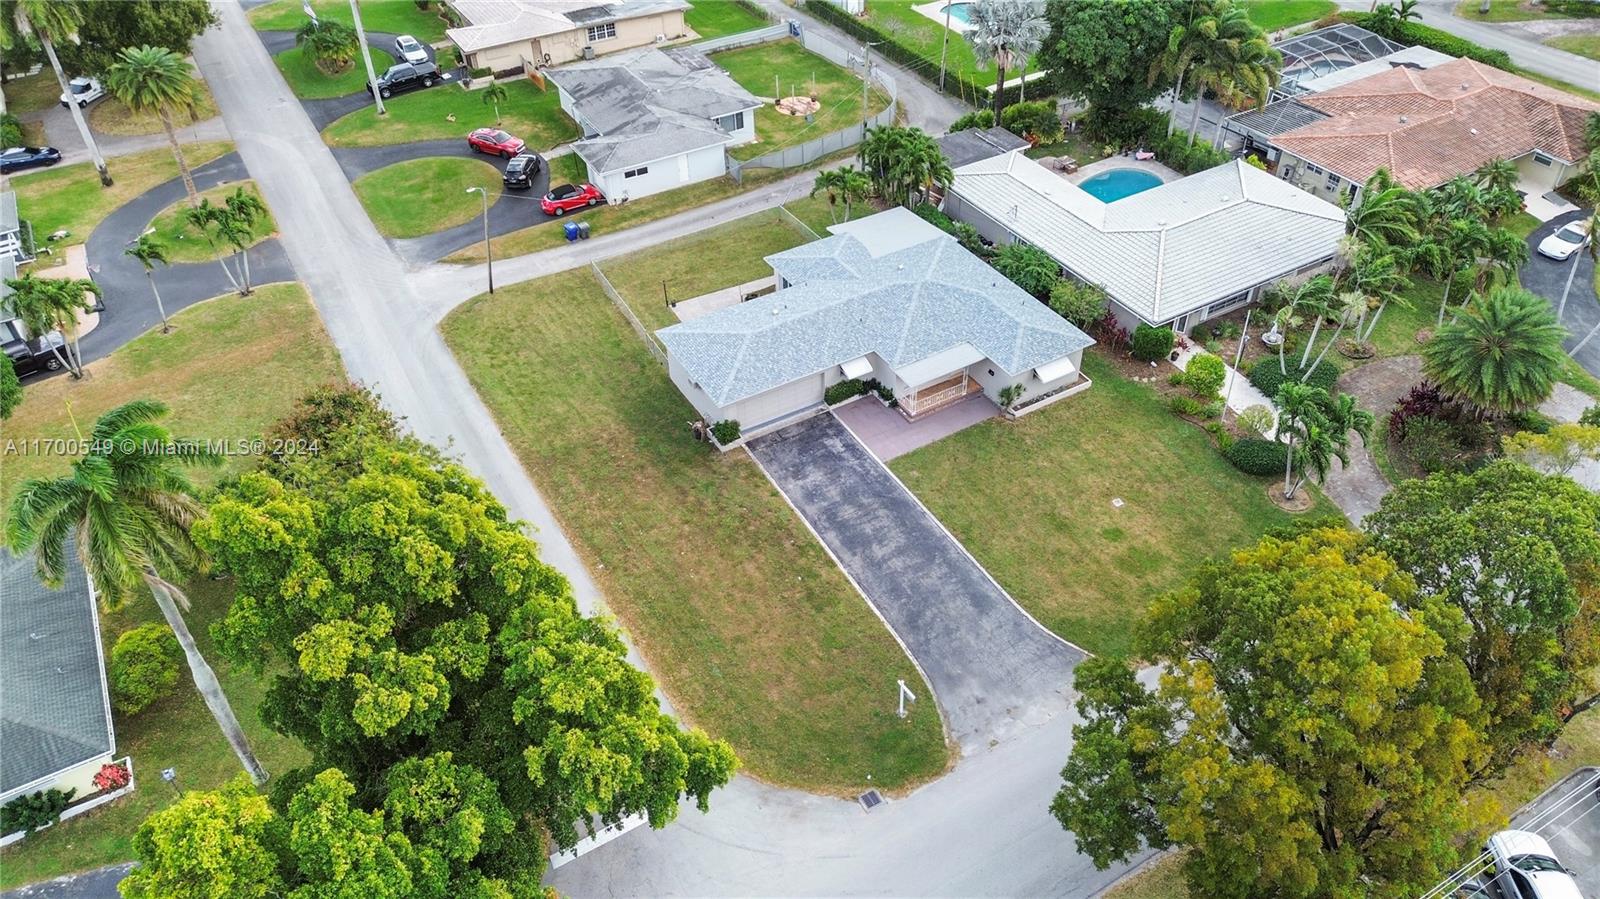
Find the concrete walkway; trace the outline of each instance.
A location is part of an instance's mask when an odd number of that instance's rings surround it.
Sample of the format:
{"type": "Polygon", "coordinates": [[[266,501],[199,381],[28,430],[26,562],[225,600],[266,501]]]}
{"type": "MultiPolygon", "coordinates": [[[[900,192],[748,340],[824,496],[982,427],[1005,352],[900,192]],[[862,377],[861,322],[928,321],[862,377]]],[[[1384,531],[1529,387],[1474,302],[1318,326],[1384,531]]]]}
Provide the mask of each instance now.
{"type": "MultiPolygon", "coordinates": [[[[1225,376],[1221,394],[1225,399],[1227,408],[1236,415],[1253,406],[1263,406],[1274,414],[1274,427],[1264,436],[1271,440],[1276,435],[1276,408],[1273,402],[1244,376],[1225,361],[1225,376]]],[[[1190,361],[1198,355],[1207,354],[1207,351],[1192,346],[1185,349],[1180,349],[1178,360],[1170,363],[1180,370],[1186,370],[1190,361]]]]}
{"type": "Polygon", "coordinates": [[[890,409],[871,394],[834,409],[833,413],[871,453],[884,463],[999,415],[1001,410],[985,395],[973,394],[945,408],[910,421],[896,409],[890,409]]]}

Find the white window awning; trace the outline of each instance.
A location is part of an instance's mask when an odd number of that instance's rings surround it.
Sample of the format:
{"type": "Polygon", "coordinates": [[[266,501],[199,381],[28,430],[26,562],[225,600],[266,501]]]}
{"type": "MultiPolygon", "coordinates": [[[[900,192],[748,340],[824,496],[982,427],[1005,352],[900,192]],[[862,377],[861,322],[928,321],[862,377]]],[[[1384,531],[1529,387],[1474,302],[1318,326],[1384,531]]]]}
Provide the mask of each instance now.
{"type": "Polygon", "coordinates": [[[1063,357],[1035,368],[1034,372],[1039,381],[1048,383],[1074,374],[1079,370],[1070,357],[1063,357]]]}
{"type": "Polygon", "coordinates": [[[987,358],[970,343],[963,342],[895,370],[896,374],[907,387],[918,387],[954,373],[987,358]]]}
{"type": "Polygon", "coordinates": [[[847,379],[859,379],[871,374],[873,367],[868,358],[864,356],[845,362],[840,366],[843,376],[847,379]]]}

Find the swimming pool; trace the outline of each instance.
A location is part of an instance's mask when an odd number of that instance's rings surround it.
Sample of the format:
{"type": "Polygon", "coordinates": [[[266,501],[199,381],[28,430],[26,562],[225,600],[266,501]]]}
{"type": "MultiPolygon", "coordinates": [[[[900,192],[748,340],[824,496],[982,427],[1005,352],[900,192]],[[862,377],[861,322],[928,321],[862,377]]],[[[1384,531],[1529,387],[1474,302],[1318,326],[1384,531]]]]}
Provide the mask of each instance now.
{"type": "Polygon", "coordinates": [[[1164,183],[1159,176],[1136,168],[1116,168],[1093,176],[1079,183],[1079,187],[1104,203],[1110,203],[1158,186],[1164,183]]]}
{"type": "Polygon", "coordinates": [[[972,4],[965,2],[955,2],[947,4],[946,8],[949,13],[951,19],[965,24],[970,24],[968,13],[968,7],[972,4]]]}

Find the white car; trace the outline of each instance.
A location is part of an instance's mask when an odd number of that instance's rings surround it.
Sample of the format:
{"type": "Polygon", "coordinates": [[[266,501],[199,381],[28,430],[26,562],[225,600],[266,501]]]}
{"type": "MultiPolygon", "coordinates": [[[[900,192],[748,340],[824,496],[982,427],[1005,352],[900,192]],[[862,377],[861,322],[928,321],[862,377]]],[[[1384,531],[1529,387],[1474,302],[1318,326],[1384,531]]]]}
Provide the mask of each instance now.
{"type": "Polygon", "coordinates": [[[1589,221],[1586,219],[1570,223],[1543,239],[1537,247],[1539,254],[1558,261],[1567,260],[1590,241],[1588,230],[1589,221]]]}
{"type": "Polygon", "coordinates": [[[414,64],[430,62],[429,56],[424,46],[411,35],[401,35],[396,39],[395,46],[398,53],[402,56],[404,61],[414,64]]]}
{"type": "Polygon", "coordinates": [[[1583,899],[1572,873],[1557,860],[1548,842],[1538,834],[1517,830],[1504,830],[1490,837],[1485,848],[1493,858],[1496,874],[1496,885],[1508,899],[1583,899]]]}
{"type": "Polygon", "coordinates": [[[74,103],[80,108],[86,107],[91,103],[102,98],[105,94],[104,88],[98,80],[93,78],[80,76],[71,79],[68,83],[68,91],[60,95],[60,103],[63,108],[69,108],[69,104],[74,103]]]}

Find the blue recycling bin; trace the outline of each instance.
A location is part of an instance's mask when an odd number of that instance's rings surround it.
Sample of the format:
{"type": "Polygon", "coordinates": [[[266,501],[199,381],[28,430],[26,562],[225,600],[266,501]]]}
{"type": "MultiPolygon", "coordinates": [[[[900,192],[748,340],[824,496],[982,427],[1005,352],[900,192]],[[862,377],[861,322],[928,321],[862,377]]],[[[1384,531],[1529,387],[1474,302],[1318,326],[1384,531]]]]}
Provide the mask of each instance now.
{"type": "Polygon", "coordinates": [[[569,221],[564,223],[563,227],[565,235],[567,241],[571,242],[577,240],[579,235],[579,227],[577,223],[569,221]]]}

